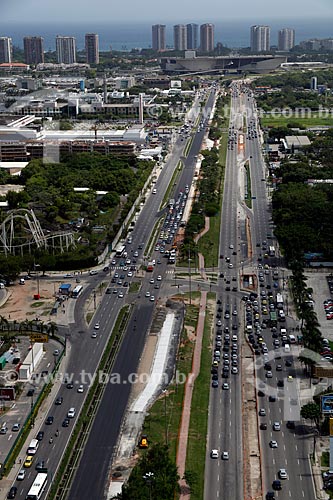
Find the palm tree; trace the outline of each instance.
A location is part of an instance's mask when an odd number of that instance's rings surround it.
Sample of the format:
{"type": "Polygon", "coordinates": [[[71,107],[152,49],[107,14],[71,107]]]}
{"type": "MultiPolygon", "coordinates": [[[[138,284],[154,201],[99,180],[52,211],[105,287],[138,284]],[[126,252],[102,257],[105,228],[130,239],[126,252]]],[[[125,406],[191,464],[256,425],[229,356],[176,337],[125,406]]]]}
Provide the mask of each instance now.
{"type": "Polygon", "coordinates": [[[47,333],[53,338],[58,330],[58,328],[55,322],[50,322],[47,326],[47,333]]]}

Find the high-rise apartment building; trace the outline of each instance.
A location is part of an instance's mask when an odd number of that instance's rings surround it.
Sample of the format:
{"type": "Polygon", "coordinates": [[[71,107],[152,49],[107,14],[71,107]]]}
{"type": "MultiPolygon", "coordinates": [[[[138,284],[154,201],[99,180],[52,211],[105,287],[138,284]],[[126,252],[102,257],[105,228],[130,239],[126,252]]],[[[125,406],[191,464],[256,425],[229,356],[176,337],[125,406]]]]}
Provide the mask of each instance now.
{"type": "Polygon", "coordinates": [[[266,52],[270,50],[270,26],[265,26],[256,25],[251,27],[251,52],[266,52]]]}
{"type": "Polygon", "coordinates": [[[158,24],[152,26],[152,46],[153,50],[157,51],[161,51],[165,50],[166,46],[166,42],[165,31],[166,27],[167,26],[158,24]]]}
{"type": "Polygon", "coordinates": [[[181,24],[179,24],[174,26],[174,49],[179,51],[186,50],[187,46],[187,35],[186,26],[181,24]]]}
{"type": "Polygon", "coordinates": [[[86,62],[89,64],[99,64],[99,38],[98,34],[90,33],[85,35],[85,44],[86,62]]]}
{"type": "Polygon", "coordinates": [[[61,36],[59,34],[56,38],[56,46],[57,64],[72,64],[76,62],[76,41],[74,37],[66,36],[61,36]]]}
{"type": "Polygon", "coordinates": [[[11,63],[12,61],[12,39],[8,37],[0,37],[0,63],[11,63]]]}
{"type": "Polygon", "coordinates": [[[186,25],[187,37],[187,49],[191,50],[199,48],[198,47],[198,25],[196,24],[191,23],[186,25]]]}
{"type": "Polygon", "coordinates": [[[290,51],[295,45],[295,29],[285,28],[278,31],[278,50],[285,51],[290,51]]]}
{"type": "Polygon", "coordinates": [[[200,26],[200,48],[202,52],[212,52],[214,49],[214,25],[210,23],[207,23],[200,26]]]}
{"type": "Polygon", "coordinates": [[[36,65],[40,63],[44,63],[44,41],[42,37],[38,36],[27,36],[23,38],[24,44],[24,48],[25,64],[31,64],[36,65]]]}

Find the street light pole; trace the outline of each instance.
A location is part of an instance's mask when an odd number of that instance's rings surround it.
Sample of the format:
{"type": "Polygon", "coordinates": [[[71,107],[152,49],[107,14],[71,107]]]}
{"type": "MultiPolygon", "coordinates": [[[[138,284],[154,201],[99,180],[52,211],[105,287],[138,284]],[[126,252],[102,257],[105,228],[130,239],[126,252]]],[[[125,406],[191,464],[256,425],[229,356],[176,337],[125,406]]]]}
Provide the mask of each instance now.
{"type": "Polygon", "coordinates": [[[190,255],[190,248],[189,250],[188,264],[189,280],[189,303],[191,306],[191,273],[190,260],[191,262],[190,255]]]}

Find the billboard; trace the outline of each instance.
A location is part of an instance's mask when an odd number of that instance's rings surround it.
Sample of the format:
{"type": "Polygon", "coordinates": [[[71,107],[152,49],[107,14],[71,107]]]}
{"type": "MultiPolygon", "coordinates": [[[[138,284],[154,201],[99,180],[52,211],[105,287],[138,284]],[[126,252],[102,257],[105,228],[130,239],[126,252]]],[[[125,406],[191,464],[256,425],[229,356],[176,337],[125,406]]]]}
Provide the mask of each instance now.
{"type": "Polygon", "coordinates": [[[33,333],[31,334],[30,335],[30,341],[32,342],[47,343],[48,341],[48,336],[47,334],[33,333]]]}
{"type": "Polygon", "coordinates": [[[16,395],[15,388],[13,387],[6,387],[4,388],[0,388],[0,400],[5,401],[11,401],[15,400],[16,395]]]}
{"type": "Polygon", "coordinates": [[[333,415],[333,394],[327,394],[323,396],[321,396],[321,410],[324,415],[333,415]]]}

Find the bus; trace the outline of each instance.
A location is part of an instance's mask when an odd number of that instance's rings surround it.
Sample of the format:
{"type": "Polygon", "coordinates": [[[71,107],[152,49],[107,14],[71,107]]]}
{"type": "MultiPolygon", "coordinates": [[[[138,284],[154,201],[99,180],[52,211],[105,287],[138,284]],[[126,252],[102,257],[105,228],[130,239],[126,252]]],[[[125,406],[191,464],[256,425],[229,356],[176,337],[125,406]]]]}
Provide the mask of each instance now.
{"type": "Polygon", "coordinates": [[[39,500],[41,497],[44,491],[47,484],[47,473],[38,473],[26,497],[26,500],[39,500]]]}
{"type": "Polygon", "coordinates": [[[124,244],[121,243],[117,245],[115,249],[116,255],[116,257],[121,257],[124,253],[125,252],[125,248],[126,248],[124,244]]]}
{"type": "Polygon", "coordinates": [[[275,311],[271,311],[270,314],[270,318],[269,323],[270,321],[270,327],[276,327],[277,325],[277,315],[275,311]]]}
{"type": "Polygon", "coordinates": [[[273,246],[269,246],[269,255],[270,257],[274,257],[275,255],[275,247],[273,246]]]}
{"type": "Polygon", "coordinates": [[[72,297],[75,298],[79,297],[79,296],[81,293],[83,289],[83,286],[82,285],[78,285],[73,289],[72,293],[72,297]]]}

